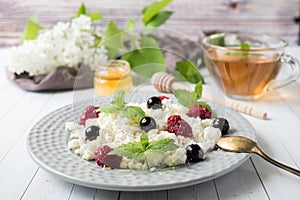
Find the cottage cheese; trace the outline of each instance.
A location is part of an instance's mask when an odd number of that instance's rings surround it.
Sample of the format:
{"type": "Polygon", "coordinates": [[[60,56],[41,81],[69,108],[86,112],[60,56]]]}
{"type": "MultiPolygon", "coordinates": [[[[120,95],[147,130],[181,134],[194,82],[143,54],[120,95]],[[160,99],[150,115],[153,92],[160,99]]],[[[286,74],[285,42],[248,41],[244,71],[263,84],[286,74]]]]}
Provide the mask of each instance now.
{"type": "MultiPolygon", "coordinates": [[[[170,138],[174,139],[175,143],[178,147],[178,149],[149,157],[148,156],[147,163],[142,163],[131,159],[123,158],[120,165],[120,168],[125,168],[141,170],[148,169],[153,169],[160,167],[174,166],[184,164],[186,160],[186,147],[191,144],[198,144],[202,149],[205,155],[214,148],[216,140],[221,136],[221,132],[219,129],[212,127],[213,119],[202,120],[198,117],[196,118],[188,117],[186,114],[188,109],[180,105],[172,103],[172,99],[164,99],[162,102],[162,109],[148,109],[146,104],[128,103],[128,105],[137,106],[141,107],[144,111],[146,116],[154,117],[158,129],[151,129],[147,134],[150,142],[166,138],[170,138]],[[188,122],[192,129],[194,138],[193,139],[171,133],[166,130],[168,117],[172,115],[179,115],[188,122]]],[[[80,155],[83,159],[90,160],[94,159],[94,153],[100,146],[107,145],[114,148],[126,143],[140,140],[141,130],[139,126],[129,119],[116,114],[100,113],[98,119],[88,119],[85,126],[72,122],[66,122],[66,129],[70,134],[68,146],[74,153],[80,155]],[[85,140],[85,129],[91,125],[96,125],[100,126],[99,135],[96,139],[91,141],[85,140]]]]}

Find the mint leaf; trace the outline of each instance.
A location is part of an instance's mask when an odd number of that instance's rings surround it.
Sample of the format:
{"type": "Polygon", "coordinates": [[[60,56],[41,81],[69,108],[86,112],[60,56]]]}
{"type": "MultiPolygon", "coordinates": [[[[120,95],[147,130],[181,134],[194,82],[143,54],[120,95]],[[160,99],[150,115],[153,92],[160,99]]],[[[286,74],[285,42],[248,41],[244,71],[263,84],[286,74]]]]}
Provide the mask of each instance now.
{"type": "Polygon", "coordinates": [[[243,50],[249,50],[251,46],[250,45],[250,44],[242,42],[240,44],[240,48],[243,50]]]}
{"type": "Polygon", "coordinates": [[[198,82],[200,83],[197,83],[194,89],[194,94],[196,95],[197,99],[201,98],[202,96],[202,88],[203,90],[202,86],[202,82],[198,82]]]}
{"type": "Polygon", "coordinates": [[[145,160],[147,155],[148,156],[154,154],[161,153],[165,153],[165,152],[177,149],[179,147],[175,144],[174,143],[174,139],[170,138],[167,138],[155,141],[150,142],[149,143],[147,134],[143,131],[139,142],[132,142],[125,144],[122,145],[118,147],[112,151],[107,154],[110,155],[115,155],[122,156],[139,161],[141,160],[145,160]]]}
{"type": "Polygon", "coordinates": [[[119,107],[123,108],[125,105],[124,99],[125,91],[121,90],[122,91],[117,91],[119,92],[115,94],[114,97],[114,98],[111,103],[112,104],[118,105],[119,107]]]}
{"type": "Polygon", "coordinates": [[[145,117],[145,113],[144,112],[140,107],[134,106],[127,106],[121,111],[120,115],[122,116],[130,119],[136,123],[139,123],[142,118],[145,117]]]}
{"type": "Polygon", "coordinates": [[[82,3],[77,12],[77,17],[78,17],[83,14],[84,15],[88,14],[87,13],[86,8],[84,4],[85,3],[82,3]]]}
{"type": "Polygon", "coordinates": [[[206,83],[205,82],[203,77],[197,68],[191,61],[187,60],[183,61],[180,61],[176,63],[176,70],[173,74],[178,81],[187,81],[195,84],[201,81],[202,83],[206,83]]]}
{"type": "Polygon", "coordinates": [[[145,7],[144,8],[142,12],[143,16],[142,17],[143,22],[145,25],[158,13],[165,7],[170,3],[173,1],[171,0],[160,0],[162,1],[155,2],[145,7]]]}
{"type": "Polygon", "coordinates": [[[120,112],[123,108],[124,110],[125,105],[124,98],[125,92],[123,91],[119,91],[119,92],[115,94],[113,99],[109,104],[102,106],[96,110],[96,112],[113,113],[120,112]]]}
{"type": "Polygon", "coordinates": [[[146,135],[145,131],[143,131],[141,136],[140,139],[141,144],[146,148],[149,144],[149,140],[147,134],[146,135]]]}
{"type": "Polygon", "coordinates": [[[154,73],[162,71],[165,71],[165,65],[164,56],[156,41],[152,38],[148,37],[144,37],[143,39],[142,37],[140,44],[140,48],[126,53],[122,55],[122,59],[126,60],[130,63],[131,69],[137,73],[138,74],[145,77],[151,78],[154,73]]]}
{"type": "Polygon", "coordinates": [[[104,45],[107,48],[108,52],[108,57],[110,58],[114,58],[117,54],[119,50],[124,48],[124,34],[113,21],[110,21],[107,25],[103,34],[102,39],[100,44],[104,45]]]}
{"type": "Polygon", "coordinates": [[[146,35],[149,34],[155,30],[155,29],[161,25],[170,18],[170,16],[174,13],[170,11],[161,11],[157,14],[145,24],[146,29],[142,33],[146,35]]]}
{"type": "Polygon", "coordinates": [[[223,36],[220,37],[212,38],[210,41],[211,44],[219,46],[225,46],[225,37],[223,36]]]}
{"type": "Polygon", "coordinates": [[[92,21],[102,20],[103,19],[102,15],[98,12],[92,12],[94,13],[86,14],[86,15],[90,17],[92,21]]]}
{"type": "Polygon", "coordinates": [[[151,154],[158,154],[165,153],[165,152],[177,149],[179,147],[175,144],[174,143],[174,139],[170,138],[166,138],[159,140],[150,142],[146,149],[145,155],[147,156],[151,154]]]}
{"type": "Polygon", "coordinates": [[[26,40],[34,40],[36,39],[39,32],[43,27],[38,24],[38,16],[37,14],[33,14],[28,20],[26,25],[20,38],[20,43],[23,43],[25,39],[26,40]]]}
{"type": "Polygon", "coordinates": [[[135,22],[135,19],[128,19],[126,24],[125,31],[128,31],[126,32],[131,31],[134,29],[135,22]]]}
{"type": "Polygon", "coordinates": [[[123,108],[118,105],[110,103],[111,104],[109,104],[102,106],[95,111],[98,112],[111,113],[115,113],[118,112],[122,110],[122,109],[123,108]]]}
{"type": "Polygon", "coordinates": [[[206,102],[202,101],[198,101],[197,104],[205,106],[207,108],[212,111],[212,109],[210,105],[206,102]]]}
{"type": "Polygon", "coordinates": [[[143,160],[145,159],[145,155],[146,147],[140,142],[129,142],[131,143],[124,144],[116,148],[112,151],[107,154],[110,155],[115,155],[127,157],[129,159],[133,159],[138,161],[143,160]]]}
{"type": "Polygon", "coordinates": [[[189,108],[190,107],[196,104],[197,103],[197,99],[198,99],[196,95],[192,92],[185,90],[181,89],[177,89],[173,91],[173,93],[176,98],[180,104],[184,106],[189,108]]]}

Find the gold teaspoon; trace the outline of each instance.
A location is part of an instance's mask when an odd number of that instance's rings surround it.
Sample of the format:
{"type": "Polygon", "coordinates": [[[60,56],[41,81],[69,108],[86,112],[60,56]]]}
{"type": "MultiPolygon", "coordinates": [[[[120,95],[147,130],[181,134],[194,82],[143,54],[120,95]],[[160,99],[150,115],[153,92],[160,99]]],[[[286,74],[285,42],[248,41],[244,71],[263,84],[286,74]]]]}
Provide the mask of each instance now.
{"type": "Polygon", "coordinates": [[[276,166],[294,174],[298,176],[300,176],[300,171],[296,169],[283,164],[271,158],[263,152],[256,142],[246,137],[240,136],[225,136],[227,137],[222,137],[217,140],[216,145],[218,147],[223,150],[228,151],[240,153],[255,153],[262,157],[262,158],[276,166]]]}

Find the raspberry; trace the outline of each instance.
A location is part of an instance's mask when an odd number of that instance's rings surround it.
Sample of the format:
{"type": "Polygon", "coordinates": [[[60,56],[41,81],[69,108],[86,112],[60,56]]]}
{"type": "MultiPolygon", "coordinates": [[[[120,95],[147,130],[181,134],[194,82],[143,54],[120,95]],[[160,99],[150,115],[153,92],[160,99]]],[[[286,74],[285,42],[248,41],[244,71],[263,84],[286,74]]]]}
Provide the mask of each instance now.
{"type": "Polygon", "coordinates": [[[95,110],[99,108],[100,107],[93,106],[89,106],[85,108],[81,117],[80,118],[80,123],[81,125],[85,125],[85,121],[90,118],[96,118],[98,117],[98,113],[95,110]]]}
{"type": "Polygon", "coordinates": [[[114,149],[108,146],[109,145],[105,145],[100,147],[95,151],[94,157],[95,155],[95,160],[98,165],[102,167],[105,166],[107,166],[113,168],[118,168],[122,159],[122,157],[121,156],[113,155],[106,155],[114,149]]]}
{"type": "Polygon", "coordinates": [[[158,98],[162,101],[164,99],[169,99],[169,97],[165,96],[161,95],[163,96],[158,96],[158,98]]]}
{"type": "Polygon", "coordinates": [[[187,116],[197,118],[195,117],[200,117],[202,119],[210,119],[212,115],[212,111],[206,107],[202,105],[197,104],[190,107],[190,108],[188,112],[187,111],[187,116]]]}
{"type": "Polygon", "coordinates": [[[169,117],[167,123],[168,123],[168,127],[167,128],[168,132],[175,133],[175,135],[180,135],[186,137],[192,138],[193,136],[192,129],[190,125],[183,119],[178,115],[173,115],[169,117]]]}

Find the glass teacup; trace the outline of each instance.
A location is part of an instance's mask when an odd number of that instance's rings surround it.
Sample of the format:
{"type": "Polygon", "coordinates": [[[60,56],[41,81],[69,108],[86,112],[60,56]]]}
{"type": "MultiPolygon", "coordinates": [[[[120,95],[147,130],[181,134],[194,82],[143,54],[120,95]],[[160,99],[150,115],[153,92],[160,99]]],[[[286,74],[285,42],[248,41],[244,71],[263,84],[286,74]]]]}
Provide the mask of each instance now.
{"type": "Polygon", "coordinates": [[[284,53],[284,48],[288,45],[286,41],[278,37],[274,37],[265,35],[223,33],[208,36],[203,39],[203,44],[208,54],[204,56],[205,62],[210,72],[210,73],[220,86],[224,88],[226,95],[233,98],[243,100],[251,100],[259,98],[268,90],[282,87],[296,80],[300,76],[299,61],[291,56],[284,53]],[[288,66],[290,67],[289,76],[283,80],[277,80],[276,78],[283,68],[288,66]],[[209,62],[208,56],[211,58],[213,62],[209,62]]]}

